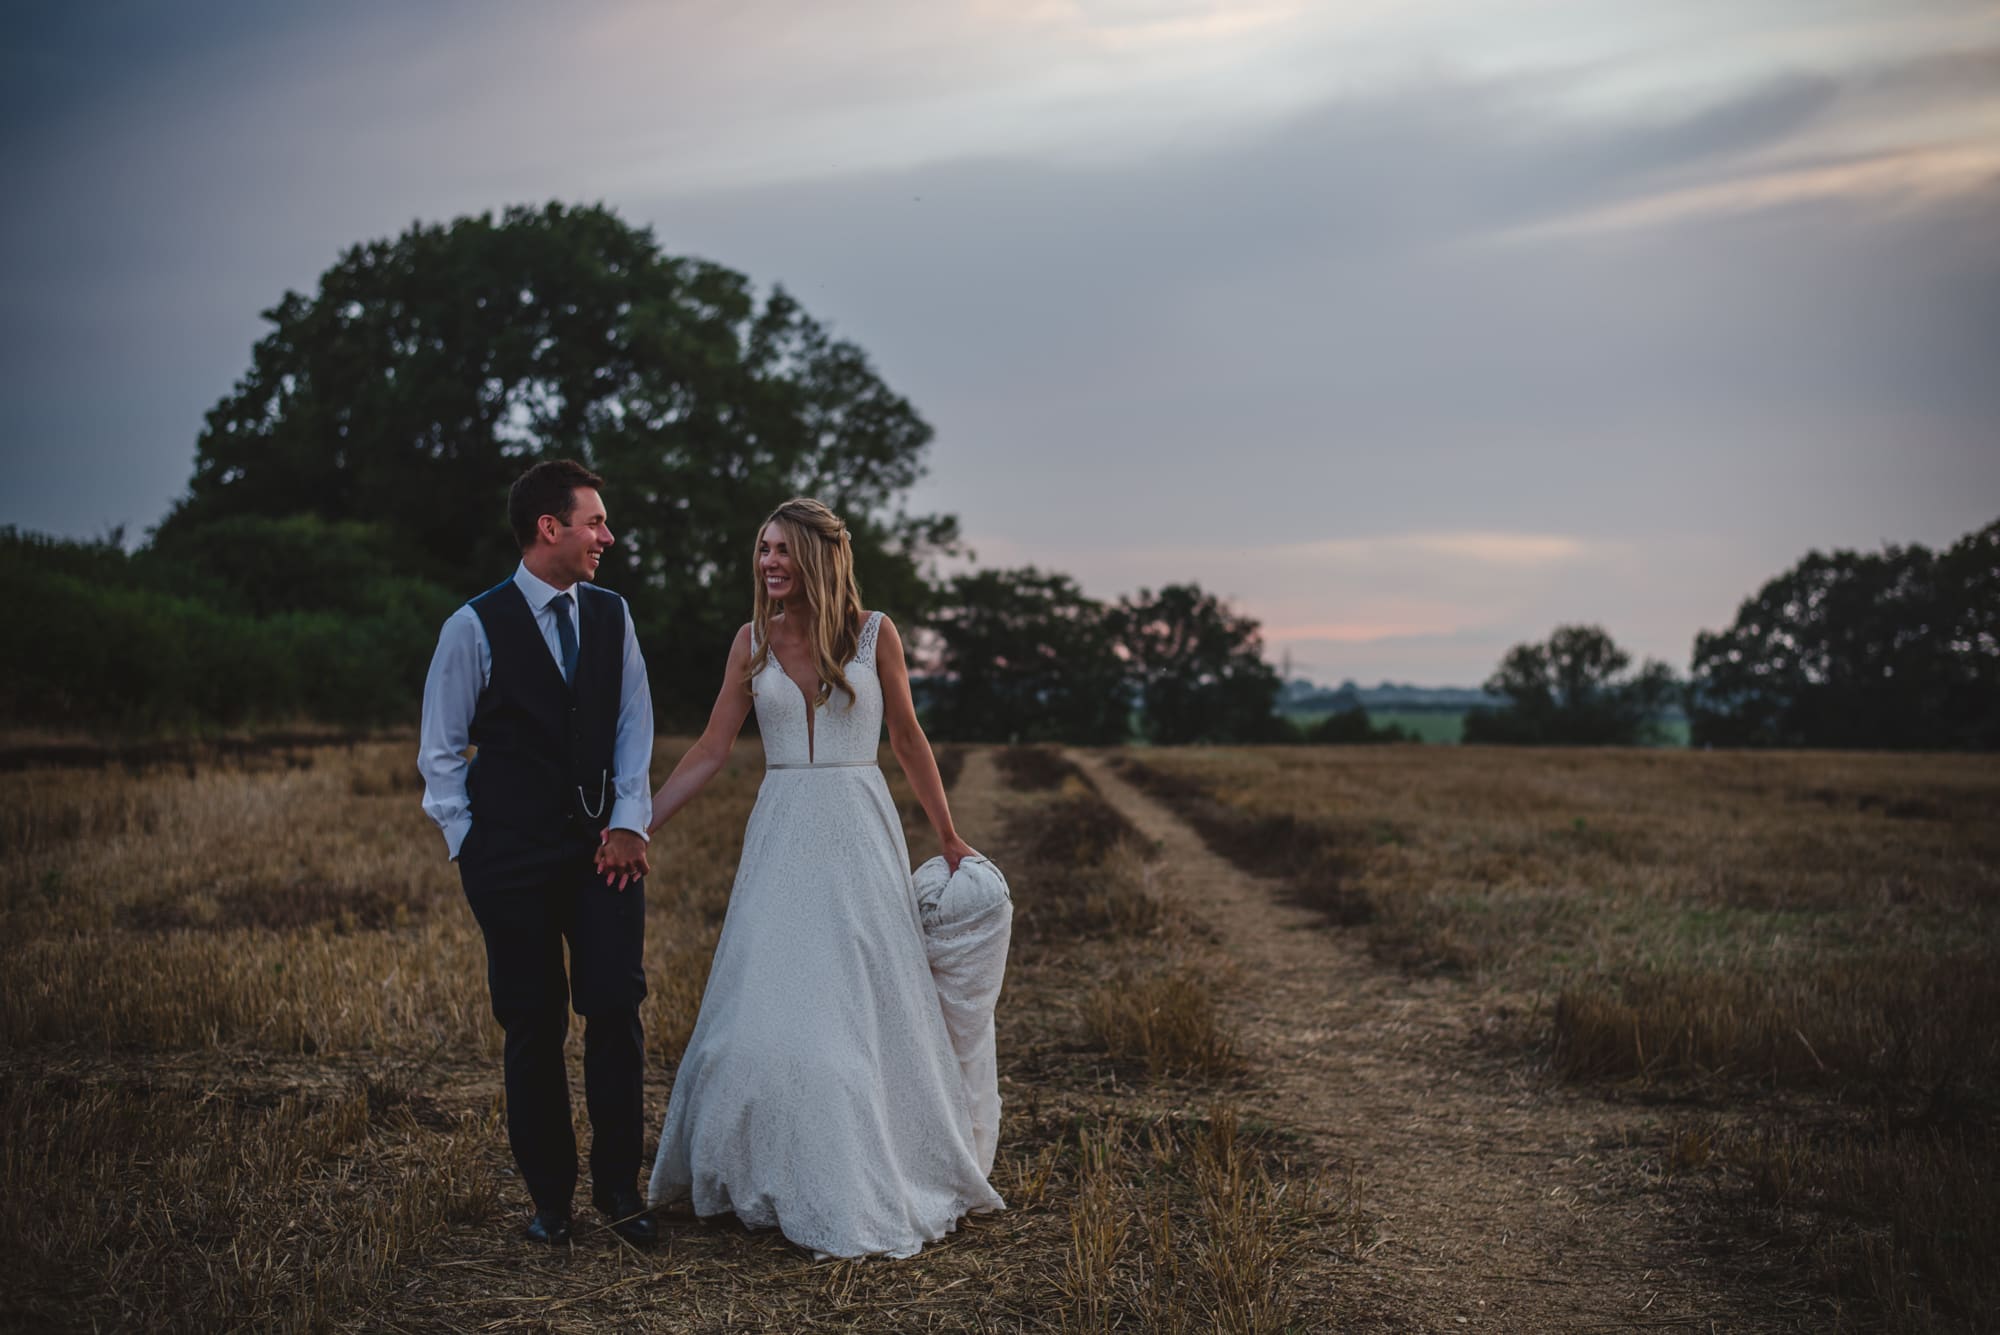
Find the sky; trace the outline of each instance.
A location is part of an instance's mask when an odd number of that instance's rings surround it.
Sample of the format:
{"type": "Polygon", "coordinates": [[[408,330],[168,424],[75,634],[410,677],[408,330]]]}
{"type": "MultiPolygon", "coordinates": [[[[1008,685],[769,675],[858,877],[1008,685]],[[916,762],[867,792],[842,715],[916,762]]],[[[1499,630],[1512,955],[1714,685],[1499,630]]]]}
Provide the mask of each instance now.
{"type": "Polygon", "coordinates": [[[1217,0],[906,0],[272,5],[124,2],[16,5],[0,64],[0,376],[1,524],[69,535],[143,534],[185,489],[203,415],[246,370],[263,311],[358,241],[512,203],[605,202],[662,243],[782,286],[871,360],[937,431],[911,510],[956,513],[978,564],[1061,569],[1100,599],[1192,579],[1261,620],[1270,658],[1312,679],[1477,684],[1510,646],[1580,620],[1684,671],[1696,631],[1727,626],[1743,598],[1812,549],[1950,542],[2000,516],[2000,5],[1906,0],[1366,0],[1320,4],[1217,0]]]}

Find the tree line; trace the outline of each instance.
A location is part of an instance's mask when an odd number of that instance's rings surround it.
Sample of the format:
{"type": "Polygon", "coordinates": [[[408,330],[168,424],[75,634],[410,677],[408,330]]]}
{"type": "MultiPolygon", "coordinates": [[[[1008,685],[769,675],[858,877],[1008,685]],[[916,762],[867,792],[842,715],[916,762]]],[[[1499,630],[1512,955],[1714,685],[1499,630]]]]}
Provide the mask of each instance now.
{"type": "MultiPolygon", "coordinates": [[[[188,492],[135,551],[116,533],[85,543],[0,528],[0,567],[38,592],[37,633],[0,640],[0,715],[14,724],[59,729],[205,729],[315,720],[352,726],[409,724],[439,623],[462,600],[508,575],[516,559],[502,516],[508,484],[537,457],[576,456],[606,476],[616,543],[599,579],[631,601],[665,727],[696,725],[749,600],[754,526],[787,495],[815,494],[847,517],[867,598],[917,632],[925,712],[938,736],[980,740],[1258,742],[1300,739],[1274,708],[1281,683],[1263,657],[1258,624],[1190,582],[1093,601],[1067,575],[1030,568],[939,575],[944,559],[965,556],[955,517],[905,509],[933,433],[914,408],[780,287],[761,297],[745,274],[670,254],[606,208],[551,205],[457,219],[349,248],[307,294],[288,292],[271,308],[245,374],[205,417],[188,492]]],[[[1728,745],[1995,745],[1996,530],[1990,528],[1936,557],[1920,548],[1809,558],[1748,601],[1729,631],[1701,637],[1687,682],[1655,663],[1638,670],[1598,627],[1561,627],[1547,644],[1516,646],[1488,683],[1510,706],[1469,720],[1467,739],[1553,742],[1638,741],[1665,703],[1685,701],[1696,741],[1728,745]]],[[[1353,710],[1316,723],[1308,740],[1369,741],[1396,737],[1353,710]]]]}
{"type": "Polygon", "coordinates": [[[246,373],[206,415],[188,492],[134,552],[118,532],[90,543],[0,529],[0,567],[42,593],[36,637],[9,637],[0,653],[0,715],[14,725],[62,729],[182,730],[317,721],[356,726],[409,724],[439,624],[460,601],[508,576],[517,560],[503,518],[508,485],[537,457],[575,456],[605,475],[616,542],[598,578],[630,600],[665,727],[698,725],[749,599],[755,527],[786,496],[814,494],[847,518],[863,589],[943,656],[926,696],[942,732],[960,736],[1125,738],[1136,714],[1160,740],[1269,739],[1276,685],[1252,623],[1190,584],[1143,592],[1104,610],[1063,577],[1006,571],[942,580],[936,563],[963,553],[954,517],[906,510],[932,430],[877,374],[860,348],[833,336],[781,288],[760,297],[746,276],[702,260],[674,257],[605,208],[550,205],[427,225],[346,250],[309,295],[289,291],[269,311],[246,373]],[[1065,622],[1009,645],[989,637],[1007,613],[992,591],[1019,583],[1015,598],[1065,622]],[[1066,670],[1038,677],[1031,657],[1053,653],[1066,670]]]}
{"type": "Polygon", "coordinates": [[[1679,680],[1668,666],[1651,660],[1631,672],[1631,659],[1599,626],[1562,626],[1544,643],[1517,645],[1484,686],[1508,705],[1467,716],[1465,741],[1622,744],[1654,740],[1663,711],[1678,704],[1688,716],[1690,743],[1697,746],[1819,748],[2000,749],[2000,519],[1937,553],[1921,545],[1890,546],[1880,553],[1812,552],[1743,601],[1728,629],[1697,634],[1688,678],[1679,680]]]}

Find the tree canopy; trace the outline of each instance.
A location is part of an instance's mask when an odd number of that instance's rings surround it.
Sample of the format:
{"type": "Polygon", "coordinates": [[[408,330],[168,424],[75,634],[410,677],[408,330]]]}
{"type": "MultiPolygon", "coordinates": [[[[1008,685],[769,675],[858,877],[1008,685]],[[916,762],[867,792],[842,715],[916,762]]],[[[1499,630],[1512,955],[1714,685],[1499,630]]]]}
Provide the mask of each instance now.
{"type": "Polygon", "coordinates": [[[953,578],[930,624],[943,643],[933,716],[939,735],[970,740],[1060,740],[1100,745],[1129,739],[1136,703],[1142,735],[1159,745],[1192,742],[1236,743],[1298,740],[1296,730],[1274,712],[1279,676],[1262,658],[1257,622],[1196,585],[1174,585],[1106,605],[1085,597],[1068,577],[1030,569],[981,571],[953,578]]]}
{"type": "Polygon", "coordinates": [[[1689,701],[1691,739],[1695,744],[1812,747],[2000,748],[2000,520],[1939,553],[1919,545],[1886,547],[1881,553],[1812,552],[1743,602],[1730,628],[1696,638],[1689,701]]]}
{"type": "Polygon", "coordinates": [[[1069,576],[1030,569],[984,570],[953,576],[940,596],[930,625],[943,644],[937,661],[943,675],[933,695],[932,726],[941,737],[985,741],[1065,741],[1090,745],[1122,743],[1129,734],[1130,699],[1125,667],[1101,603],[1084,596],[1069,576]]]}
{"type": "Polygon", "coordinates": [[[1155,744],[1291,740],[1294,730],[1274,713],[1280,683],[1277,673],[1263,658],[1259,623],[1194,584],[1179,584],[1121,599],[1110,615],[1111,630],[1123,649],[1142,706],[1144,735],[1155,744]]]}
{"type": "Polygon", "coordinates": [[[223,521],[310,515],[335,524],[362,523],[391,534],[410,569],[465,597],[505,577],[517,557],[503,517],[511,480],[540,457],[574,456],[603,474],[617,543],[602,581],[632,601],[663,707],[669,717],[711,697],[722,646],[747,614],[753,533],[761,516],[789,494],[816,494],[849,519],[859,571],[873,601],[912,617],[923,611],[922,560],[957,537],[949,516],[908,516],[895,504],[920,474],[931,428],[877,376],[858,347],[835,338],[780,287],[759,301],[748,278],[714,263],[662,254],[649,230],[632,227],[605,208],[549,205],[425,226],[351,248],[321,278],[316,294],[289,293],[264,315],[273,328],[253,349],[251,369],[207,415],[189,493],[157,531],[161,545],[197,545],[195,534],[223,521]]]}
{"type": "Polygon", "coordinates": [[[1651,660],[1628,677],[1631,658],[1601,627],[1589,625],[1558,626],[1546,642],[1519,644],[1510,649],[1483,689],[1508,699],[1509,705],[1497,710],[1474,710],[1464,721],[1464,741],[1542,744],[1627,745],[1652,740],[1656,717],[1674,701],[1679,689],[1668,666],[1651,660]]]}

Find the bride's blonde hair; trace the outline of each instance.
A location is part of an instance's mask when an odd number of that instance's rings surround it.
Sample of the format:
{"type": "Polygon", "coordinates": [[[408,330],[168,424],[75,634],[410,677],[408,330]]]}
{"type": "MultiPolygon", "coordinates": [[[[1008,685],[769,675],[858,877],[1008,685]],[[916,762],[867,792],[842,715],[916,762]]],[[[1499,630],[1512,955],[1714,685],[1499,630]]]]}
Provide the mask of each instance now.
{"type": "Polygon", "coordinates": [[[795,587],[803,589],[803,596],[782,601],[781,607],[787,621],[804,629],[819,681],[815,704],[824,706],[836,686],[854,700],[855,694],[842,669],[857,650],[864,610],[854,572],[851,538],[845,523],[827,506],[813,498],[793,498],[778,506],[759,527],[753,549],[755,646],[745,685],[754,682],[770,657],[770,622],[777,609],[766,588],[756,558],[765,530],[774,523],[784,533],[795,574],[795,587]]]}

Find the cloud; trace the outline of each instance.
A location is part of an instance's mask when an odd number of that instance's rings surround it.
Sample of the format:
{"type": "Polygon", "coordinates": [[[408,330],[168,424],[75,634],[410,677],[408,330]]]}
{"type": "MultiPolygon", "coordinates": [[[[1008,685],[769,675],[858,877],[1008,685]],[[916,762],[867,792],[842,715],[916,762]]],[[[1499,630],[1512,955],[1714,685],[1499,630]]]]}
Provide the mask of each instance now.
{"type": "Polygon", "coordinates": [[[1415,557],[1443,557],[1451,560],[1509,567],[1538,567],[1583,559],[1593,550],[1593,543],[1569,536],[1491,532],[1403,534],[1376,538],[1336,539],[1277,548],[1271,554],[1278,559],[1296,558],[1329,560],[1336,563],[1361,565],[1405,561],[1415,557]]]}
{"type": "Polygon", "coordinates": [[[1459,628],[1448,620],[1432,621],[1366,621],[1293,625],[1266,625],[1261,629],[1266,645],[1353,645],[1447,635],[1459,628]]]}
{"type": "Polygon", "coordinates": [[[1826,161],[1807,160],[1687,186],[1671,188],[1584,209],[1571,214],[1497,233],[1482,240],[1503,245],[1548,242],[1633,229],[1659,227],[1706,218],[1753,214],[1779,208],[1819,202],[1850,203],[1896,210],[1976,195],[2000,181],[2000,139],[1991,144],[1976,143],[1925,145],[1826,161]]]}
{"type": "Polygon", "coordinates": [[[1782,6],[1744,5],[1724,17],[1651,7],[1557,5],[1501,19],[1470,7],[1077,4],[787,7],[701,1],[672,6],[370,8],[332,18],[241,6],[221,25],[69,18],[64,41],[28,43],[36,112],[6,140],[25,207],[0,220],[0,391],[20,406],[6,430],[10,454],[79,461],[98,483],[79,507],[49,467],[6,502],[15,523],[152,521],[188,464],[201,413],[245,366],[260,310],[359,239],[516,200],[606,199],[676,252],[700,254],[787,288],[869,355],[939,430],[919,505],[957,512],[985,560],[1068,569],[1099,595],[1197,578],[1329,658],[1463,681],[1559,620],[1600,618],[1643,651],[1683,658],[1690,635],[1808,547],[1954,538],[2000,509],[2000,386],[1988,364],[2000,337],[2000,186],[1993,177],[1995,47],[1919,16],[1818,34],[1782,6]]]}

